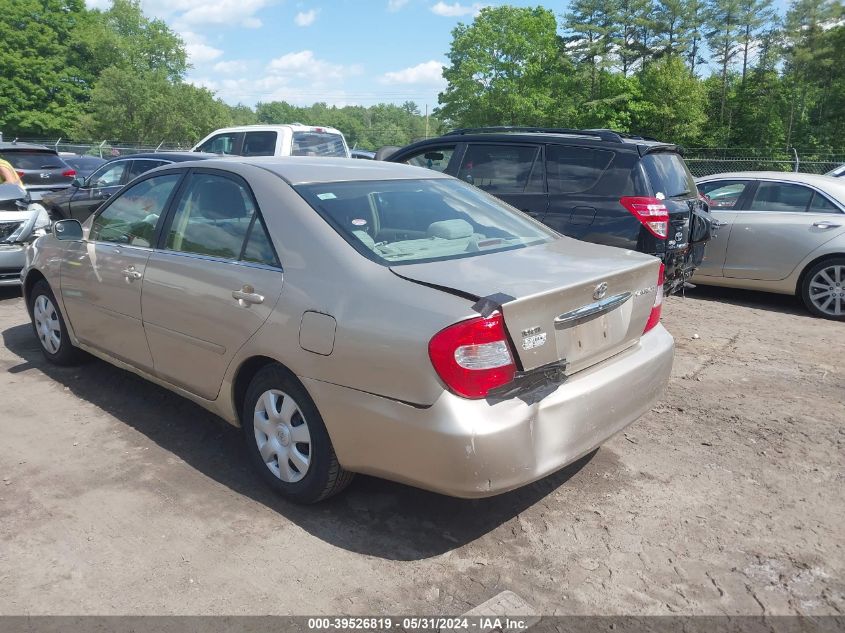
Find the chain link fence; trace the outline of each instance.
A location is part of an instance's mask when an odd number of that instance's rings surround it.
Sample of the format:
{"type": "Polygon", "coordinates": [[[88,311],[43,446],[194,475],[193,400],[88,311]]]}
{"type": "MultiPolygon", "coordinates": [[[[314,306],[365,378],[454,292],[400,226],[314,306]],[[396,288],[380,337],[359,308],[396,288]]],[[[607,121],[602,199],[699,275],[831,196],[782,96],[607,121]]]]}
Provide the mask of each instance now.
{"type": "Polygon", "coordinates": [[[686,148],[684,154],[685,161],[694,176],[699,177],[726,172],[751,171],[776,171],[824,174],[845,163],[845,152],[823,152],[792,149],[788,151],[774,151],[766,149],[744,148],[686,148]]]}
{"type": "Polygon", "coordinates": [[[157,145],[104,140],[100,141],[77,141],[66,139],[11,138],[6,137],[0,139],[7,142],[17,141],[23,143],[30,143],[50,147],[61,153],[96,156],[105,159],[144,152],[188,150],[192,147],[163,141],[157,145]]]}

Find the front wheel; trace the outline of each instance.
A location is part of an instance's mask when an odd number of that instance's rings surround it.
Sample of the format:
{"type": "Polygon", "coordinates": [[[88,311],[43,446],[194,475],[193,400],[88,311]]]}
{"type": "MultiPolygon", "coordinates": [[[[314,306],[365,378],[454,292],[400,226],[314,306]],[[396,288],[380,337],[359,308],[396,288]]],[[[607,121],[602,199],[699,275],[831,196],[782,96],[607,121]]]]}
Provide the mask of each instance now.
{"type": "Polygon", "coordinates": [[[248,455],[262,477],[275,491],[294,502],[306,504],[315,503],[340,492],[352,481],[353,473],[343,470],[337,459],[327,431],[316,406],[300,382],[279,365],[267,365],[256,374],[247,391],[241,419],[248,455]]]}
{"type": "Polygon", "coordinates": [[[38,338],[43,354],[48,361],[57,365],[71,365],[79,363],[83,358],[84,353],[71,343],[67,328],[63,318],[58,308],[56,299],[48,283],[42,279],[33,286],[30,296],[30,310],[34,332],[38,338]]]}
{"type": "Polygon", "coordinates": [[[811,313],[824,318],[835,320],[845,320],[845,258],[832,258],[818,263],[808,270],[803,280],[801,294],[804,304],[811,313]]]}

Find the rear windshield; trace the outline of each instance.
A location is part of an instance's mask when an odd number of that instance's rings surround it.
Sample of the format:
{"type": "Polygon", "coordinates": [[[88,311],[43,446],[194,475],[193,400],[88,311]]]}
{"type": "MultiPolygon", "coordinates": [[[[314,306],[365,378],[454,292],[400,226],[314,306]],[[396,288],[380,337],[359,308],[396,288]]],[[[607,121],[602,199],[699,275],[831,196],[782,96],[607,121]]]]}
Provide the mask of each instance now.
{"type": "Polygon", "coordinates": [[[408,264],[461,258],[514,249],[547,242],[556,239],[556,234],[509,207],[497,199],[465,183],[450,179],[425,179],[308,184],[295,187],[301,196],[348,242],[365,256],[384,265],[408,264]]]}
{"type": "Polygon", "coordinates": [[[303,132],[293,132],[291,156],[315,156],[338,157],[347,157],[346,149],[341,135],[333,133],[311,131],[303,132]]]}
{"type": "Polygon", "coordinates": [[[1,157],[11,163],[15,168],[23,170],[31,170],[61,168],[66,168],[66,165],[57,154],[46,151],[36,150],[15,150],[2,152],[1,157]]]}
{"type": "Polygon", "coordinates": [[[678,197],[695,196],[696,188],[694,180],[681,156],[672,152],[659,152],[648,154],[641,160],[654,193],[657,197],[674,198],[678,197]]]}

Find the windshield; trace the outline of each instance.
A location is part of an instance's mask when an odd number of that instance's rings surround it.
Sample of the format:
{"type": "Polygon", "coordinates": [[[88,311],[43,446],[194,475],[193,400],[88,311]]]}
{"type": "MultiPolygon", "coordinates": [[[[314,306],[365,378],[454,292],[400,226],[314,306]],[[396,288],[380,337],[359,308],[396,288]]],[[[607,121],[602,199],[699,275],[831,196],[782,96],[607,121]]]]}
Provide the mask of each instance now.
{"type": "Polygon", "coordinates": [[[551,241],[557,237],[555,233],[539,225],[497,199],[465,183],[451,179],[368,181],[298,185],[295,189],[349,243],[367,257],[384,265],[408,264],[461,258],[514,249],[551,241]]]}
{"type": "Polygon", "coordinates": [[[34,170],[62,168],[66,166],[59,156],[54,153],[48,151],[34,150],[17,150],[3,152],[0,156],[12,164],[15,168],[23,170],[34,170]]]}
{"type": "Polygon", "coordinates": [[[340,134],[325,132],[307,131],[293,132],[291,155],[296,156],[348,157],[343,138],[340,134]]]}
{"type": "Polygon", "coordinates": [[[669,198],[693,196],[696,191],[694,180],[681,156],[672,152],[654,152],[643,157],[642,162],[655,195],[659,198],[669,198]]]}

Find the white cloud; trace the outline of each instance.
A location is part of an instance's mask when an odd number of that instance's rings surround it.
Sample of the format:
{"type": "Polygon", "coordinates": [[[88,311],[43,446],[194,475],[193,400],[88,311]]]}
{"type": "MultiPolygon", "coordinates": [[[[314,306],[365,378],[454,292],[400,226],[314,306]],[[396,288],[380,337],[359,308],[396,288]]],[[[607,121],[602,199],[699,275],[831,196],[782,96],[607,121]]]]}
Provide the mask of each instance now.
{"type": "Polygon", "coordinates": [[[108,9],[111,5],[111,0],[85,0],[86,8],[93,9],[108,9]]]}
{"type": "MultiPolygon", "coordinates": [[[[211,24],[257,28],[263,24],[255,15],[258,11],[272,4],[274,0],[142,0],[142,6],[146,15],[164,19],[173,26],[179,29],[187,29],[204,24],[211,24]]],[[[90,2],[100,2],[103,0],[86,0],[90,2]]]]}
{"type": "Polygon", "coordinates": [[[214,64],[213,69],[216,73],[231,75],[238,74],[242,74],[246,72],[248,68],[247,64],[240,60],[232,60],[228,61],[221,61],[214,64]]]}
{"type": "Polygon", "coordinates": [[[408,2],[408,0],[388,0],[387,9],[390,12],[396,12],[402,9],[408,2]]]}
{"type": "Polygon", "coordinates": [[[312,10],[297,13],[294,19],[295,24],[300,27],[306,27],[312,25],[315,21],[320,10],[310,9],[312,10]]]}
{"type": "Polygon", "coordinates": [[[203,36],[191,31],[182,31],[179,34],[185,43],[186,50],[188,57],[188,61],[193,64],[202,64],[210,62],[224,54],[222,50],[207,44],[203,36]]]}
{"type": "Polygon", "coordinates": [[[382,84],[405,84],[442,85],[445,81],[442,76],[443,62],[432,60],[417,65],[400,70],[385,73],[379,80],[382,84]]]}
{"type": "Polygon", "coordinates": [[[477,3],[470,5],[464,5],[459,2],[449,4],[441,0],[431,7],[431,11],[437,15],[447,17],[460,17],[470,15],[476,16],[485,5],[477,3]]]}
{"type": "Polygon", "coordinates": [[[362,70],[358,65],[347,66],[336,64],[323,60],[317,59],[312,51],[307,50],[290,53],[271,60],[267,66],[268,73],[285,78],[306,78],[317,84],[331,80],[342,79],[347,76],[361,74],[362,70]]]}

